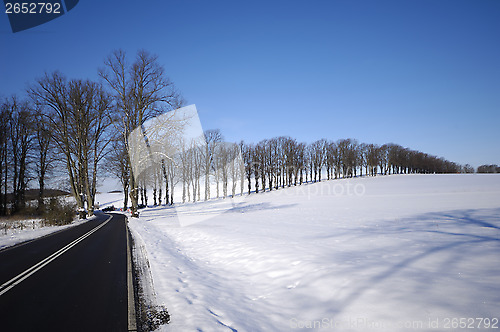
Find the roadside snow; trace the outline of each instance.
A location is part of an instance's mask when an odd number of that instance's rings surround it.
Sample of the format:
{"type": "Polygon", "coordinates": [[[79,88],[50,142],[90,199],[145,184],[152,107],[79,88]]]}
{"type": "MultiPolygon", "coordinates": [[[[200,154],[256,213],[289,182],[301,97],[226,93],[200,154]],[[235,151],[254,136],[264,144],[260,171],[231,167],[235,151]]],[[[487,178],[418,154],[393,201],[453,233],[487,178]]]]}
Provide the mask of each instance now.
{"type": "MultiPolygon", "coordinates": [[[[44,226],[41,219],[16,220],[12,221],[8,220],[0,220],[0,250],[13,245],[47,235],[60,230],[77,225],[83,222],[93,219],[95,217],[91,217],[84,221],[76,220],[70,224],[61,226],[44,226]]],[[[102,193],[98,194],[98,204],[102,208],[113,205],[118,206],[123,206],[123,193],[102,193]]],[[[102,187],[107,190],[117,190],[119,186],[114,179],[106,179],[102,187]]],[[[74,200],[70,197],[67,197],[66,200],[74,200]]]]}
{"type": "Polygon", "coordinates": [[[49,234],[71,227],[75,226],[89,220],[93,219],[95,217],[91,217],[83,221],[76,220],[67,225],[58,226],[44,225],[41,219],[35,219],[12,221],[0,221],[0,250],[4,248],[9,247],[24,242],[48,235],[49,234]]]}
{"type": "MultiPolygon", "coordinates": [[[[286,331],[290,330],[397,331],[410,327],[418,330],[440,329],[445,329],[446,318],[499,318],[500,292],[500,175],[408,175],[336,180],[237,198],[232,208],[214,213],[212,218],[183,227],[174,208],[160,207],[143,209],[140,219],[130,219],[130,227],[144,245],[150,262],[157,301],[167,307],[171,316],[171,324],[162,326],[163,331],[286,331]]],[[[221,201],[214,200],[195,204],[177,205],[177,210],[185,213],[195,205],[198,212],[213,210],[221,201]]]]}

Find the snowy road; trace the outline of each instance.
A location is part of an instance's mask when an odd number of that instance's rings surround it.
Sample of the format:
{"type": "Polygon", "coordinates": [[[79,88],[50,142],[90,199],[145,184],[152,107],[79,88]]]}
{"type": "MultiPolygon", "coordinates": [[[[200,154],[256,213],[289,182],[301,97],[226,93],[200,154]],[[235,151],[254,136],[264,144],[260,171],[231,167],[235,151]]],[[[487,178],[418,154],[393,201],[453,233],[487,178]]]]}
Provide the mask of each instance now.
{"type": "Polygon", "coordinates": [[[0,293],[1,331],[120,331],[127,330],[127,281],[126,230],[124,216],[99,214],[97,218],[83,224],[28,243],[0,251],[0,293]]]}

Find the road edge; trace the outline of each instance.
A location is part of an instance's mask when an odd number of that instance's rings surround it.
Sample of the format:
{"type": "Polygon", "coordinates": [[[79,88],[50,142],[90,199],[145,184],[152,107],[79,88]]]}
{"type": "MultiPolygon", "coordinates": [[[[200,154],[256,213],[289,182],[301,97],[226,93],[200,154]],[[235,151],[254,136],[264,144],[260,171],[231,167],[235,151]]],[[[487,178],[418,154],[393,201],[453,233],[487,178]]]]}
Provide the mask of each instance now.
{"type": "Polygon", "coordinates": [[[136,316],[135,301],[133,279],[133,271],[131,253],[130,241],[129,239],[130,235],[128,227],[128,219],[125,215],[125,223],[127,243],[127,281],[128,303],[128,331],[137,331],[137,321],[136,316]]]}

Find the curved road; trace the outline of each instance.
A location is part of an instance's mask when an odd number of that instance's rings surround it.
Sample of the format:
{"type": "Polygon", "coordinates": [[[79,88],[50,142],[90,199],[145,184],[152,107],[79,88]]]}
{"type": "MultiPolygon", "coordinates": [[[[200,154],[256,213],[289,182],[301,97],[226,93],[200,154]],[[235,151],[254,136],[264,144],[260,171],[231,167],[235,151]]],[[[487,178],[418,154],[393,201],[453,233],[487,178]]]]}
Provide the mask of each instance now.
{"type": "Polygon", "coordinates": [[[128,331],[127,265],[127,245],[125,216],[118,214],[107,215],[100,213],[95,219],[82,224],[33,241],[0,251],[0,331],[128,331]]]}

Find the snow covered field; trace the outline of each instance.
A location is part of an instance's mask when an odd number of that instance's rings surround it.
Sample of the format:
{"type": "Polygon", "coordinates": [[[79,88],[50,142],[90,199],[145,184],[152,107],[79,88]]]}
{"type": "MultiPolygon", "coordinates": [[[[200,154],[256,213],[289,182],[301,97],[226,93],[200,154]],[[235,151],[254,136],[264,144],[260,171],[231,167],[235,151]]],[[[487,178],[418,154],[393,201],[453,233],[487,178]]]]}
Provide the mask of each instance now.
{"type": "Polygon", "coordinates": [[[500,315],[500,175],[399,175],[337,180],[236,198],[234,202],[217,200],[176,206],[185,215],[193,206],[202,217],[200,222],[185,223],[177,217],[175,208],[160,207],[143,209],[140,219],[130,219],[130,227],[138,243],[144,246],[150,261],[157,301],[167,307],[171,316],[171,323],[162,327],[166,331],[275,331],[326,330],[351,331],[452,330],[459,318],[467,318],[468,326],[485,327],[486,320],[480,321],[475,318],[489,318],[493,325],[500,315]],[[219,208],[220,204],[233,204],[232,209],[219,208]]]}

